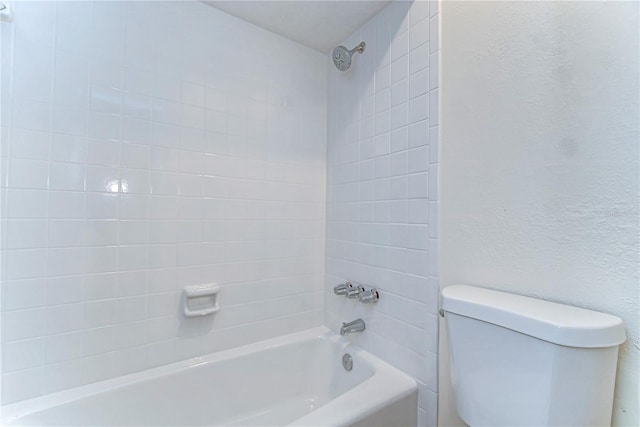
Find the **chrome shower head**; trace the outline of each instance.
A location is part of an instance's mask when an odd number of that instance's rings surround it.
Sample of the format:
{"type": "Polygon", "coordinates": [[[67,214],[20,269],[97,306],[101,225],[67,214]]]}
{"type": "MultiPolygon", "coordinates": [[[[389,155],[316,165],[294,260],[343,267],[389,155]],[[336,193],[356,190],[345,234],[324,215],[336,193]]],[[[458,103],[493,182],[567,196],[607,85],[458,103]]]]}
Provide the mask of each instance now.
{"type": "Polygon", "coordinates": [[[362,42],[354,48],[350,50],[343,46],[339,46],[334,49],[332,55],[334,63],[338,70],[345,71],[349,69],[351,65],[352,59],[353,54],[356,52],[360,53],[364,52],[366,46],[365,42],[362,42]]]}

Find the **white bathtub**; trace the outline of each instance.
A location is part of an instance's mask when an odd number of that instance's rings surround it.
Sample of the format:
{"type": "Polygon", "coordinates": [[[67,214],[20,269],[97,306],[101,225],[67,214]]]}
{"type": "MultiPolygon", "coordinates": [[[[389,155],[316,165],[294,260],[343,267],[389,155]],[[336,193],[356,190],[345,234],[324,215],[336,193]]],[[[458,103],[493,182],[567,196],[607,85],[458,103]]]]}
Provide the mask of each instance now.
{"type": "Polygon", "coordinates": [[[15,426],[234,426],[242,425],[353,426],[416,426],[417,390],[413,379],[325,328],[321,327],[201,357],[9,405],[2,407],[2,425],[15,426]],[[341,360],[345,352],[353,357],[353,368],[349,373],[343,368],[341,360]]]}

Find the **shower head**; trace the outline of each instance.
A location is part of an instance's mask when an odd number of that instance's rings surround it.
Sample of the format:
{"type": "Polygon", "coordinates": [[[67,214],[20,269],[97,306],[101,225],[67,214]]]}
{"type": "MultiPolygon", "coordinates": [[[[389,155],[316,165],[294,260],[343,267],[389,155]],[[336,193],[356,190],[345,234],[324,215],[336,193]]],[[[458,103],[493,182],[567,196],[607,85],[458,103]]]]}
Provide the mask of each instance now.
{"type": "Polygon", "coordinates": [[[366,46],[365,42],[362,42],[354,48],[350,50],[343,46],[339,46],[334,49],[332,55],[334,63],[338,70],[345,71],[349,69],[351,65],[352,59],[353,54],[356,52],[360,53],[364,52],[366,46]]]}

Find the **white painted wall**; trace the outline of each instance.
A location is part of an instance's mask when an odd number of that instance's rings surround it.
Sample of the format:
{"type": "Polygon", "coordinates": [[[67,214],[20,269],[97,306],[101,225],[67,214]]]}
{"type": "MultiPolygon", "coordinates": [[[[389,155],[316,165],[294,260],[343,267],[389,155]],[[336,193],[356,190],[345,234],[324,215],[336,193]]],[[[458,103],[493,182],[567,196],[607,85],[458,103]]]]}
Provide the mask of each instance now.
{"type": "MultiPolygon", "coordinates": [[[[613,424],[619,426],[638,426],[639,330],[638,309],[639,277],[638,211],[639,199],[639,82],[638,2],[444,2],[442,6],[441,233],[441,286],[459,283],[475,284],[545,298],[618,315],[625,320],[628,337],[620,352],[613,424]]],[[[459,424],[451,414],[448,375],[445,363],[440,372],[441,399],[440,426],[459,424]]],[[[446,361],[446,352],[441,352],[441,361],[446,361]]]]}
{"type": "Polygon", "coordinates": [[[362,317],[367,325],[366,332],[349,338],[415,378],[419,385],[419,426],[435,426],[437,422],[437,374],[438,230],[437,226],[438,194],[438,6],[437,2],[416,1],[412,2],[394,2],[341,44],[351,48],[364,40],[367,46],[365,52],[354,56],[351,70],[343,74],[329,63],[326,266],[325,323],[336,331],[342,322],[362,317]],[[346,281],[356,282],[380,289],[381,299],[376,305],[366,305],[333,294],[333,287],[346,281]]]}
{"type": "Polygon", "coordinates": [[[3,404],[314,326],[322,323],[325,192],[326,123],[326,56],[197,2],[117,2],[113,1],[51,2],[13,2],[14,22],[2,24],[2,373],[3,404]],[[219,282],[221,311],[212,319],[184,319],[180,306],[181,289],[184,285],[219,282]],[[128,184],[118,190],[118,181],[128,184]]]}

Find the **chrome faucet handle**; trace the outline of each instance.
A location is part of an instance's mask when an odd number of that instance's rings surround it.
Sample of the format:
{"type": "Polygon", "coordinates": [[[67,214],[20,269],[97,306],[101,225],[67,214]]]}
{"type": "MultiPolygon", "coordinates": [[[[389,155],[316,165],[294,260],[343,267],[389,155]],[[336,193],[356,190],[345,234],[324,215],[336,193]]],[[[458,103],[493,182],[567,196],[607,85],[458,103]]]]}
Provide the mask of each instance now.
{"type": "Polygon", "coordinates": [[[358,297],[361,293],[365,291],[364,287],[360,286],[359,284],[348,289],[346,293],[346,297],[352,299],[358,298],[358,297]]]}
{"type": "Polygon", "coordinates": [[[353,286],[350,282],[346,282],[346,283],[338,285],[334,287],[334,293],[337,295],[346,295],[349,289],[353,286]]]}
{"type": "Polygon", "coordinates": [[[378,292],[377,289],[373,288],[372,289],[366,290],[365,291],[358,294],[358,300],[362,303],[377,303],[380,297],[378,292]]]}

